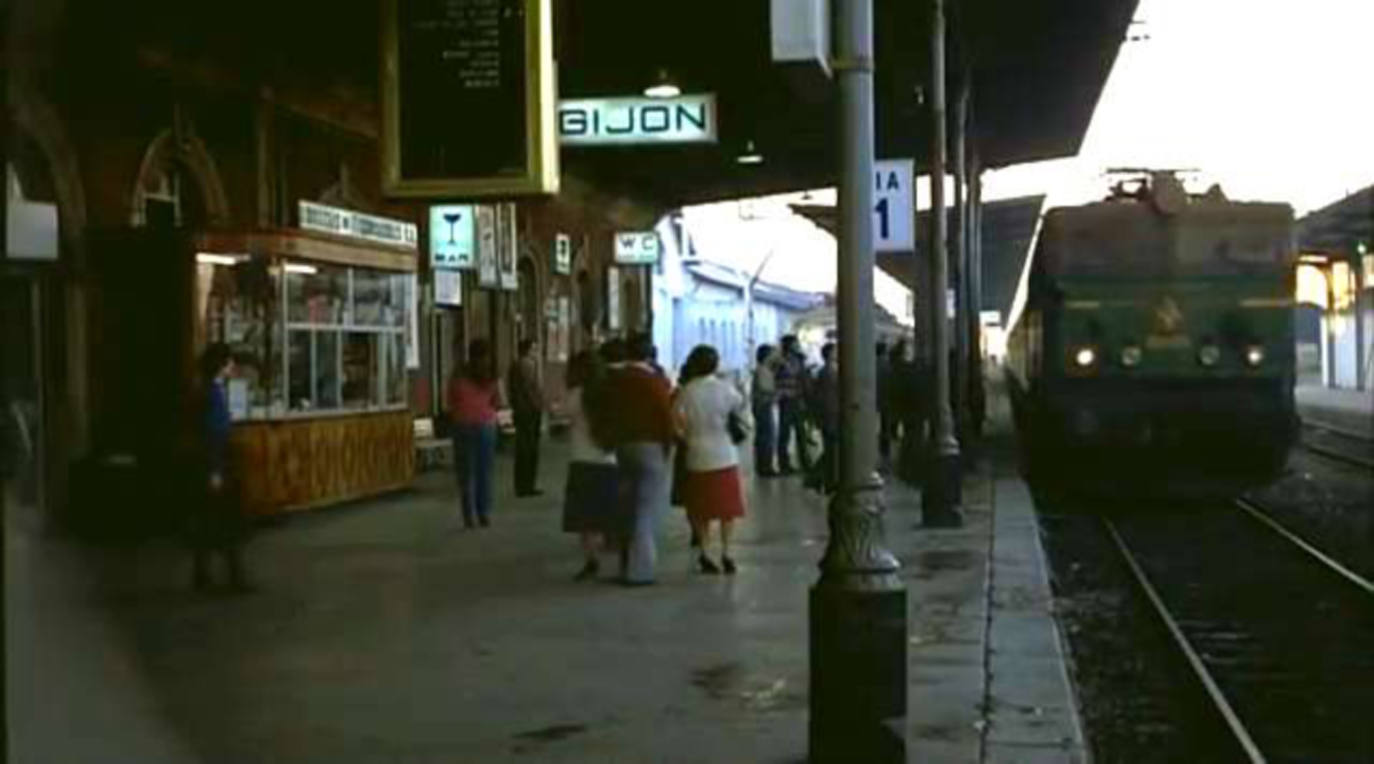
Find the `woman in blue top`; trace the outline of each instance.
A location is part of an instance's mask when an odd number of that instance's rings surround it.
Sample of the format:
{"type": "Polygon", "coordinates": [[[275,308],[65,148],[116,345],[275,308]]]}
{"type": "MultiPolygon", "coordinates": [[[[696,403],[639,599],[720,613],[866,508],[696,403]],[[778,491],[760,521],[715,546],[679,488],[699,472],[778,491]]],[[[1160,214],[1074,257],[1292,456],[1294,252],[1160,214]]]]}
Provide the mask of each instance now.
{"type": "Polygon", "coordinates": [[[193,494],[197,499],[192,522],[191,537],[194,554],[194,588],[198,591],[209,589],[211,582],[209,567],[212,553],[223,555],[228,571],[230,588],[239,593],[252,590],[244,576],[241,549],[245,526],[233,489],[234,483],[230,440],[231,421],[226,384],[234,366],[228,346],[222,343],[211,343],[200,358],[203,386],[198,425],[199,433],[200,464],[196,474],[197,489],[193,494]]]}

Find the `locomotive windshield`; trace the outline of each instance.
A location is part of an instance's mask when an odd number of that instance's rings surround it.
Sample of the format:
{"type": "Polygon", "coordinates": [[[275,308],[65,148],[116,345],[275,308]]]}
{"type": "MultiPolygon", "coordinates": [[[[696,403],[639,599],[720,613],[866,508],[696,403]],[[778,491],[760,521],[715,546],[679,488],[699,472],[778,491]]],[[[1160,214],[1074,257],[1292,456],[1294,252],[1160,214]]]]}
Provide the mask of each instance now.
{"type": "Polygon", "coordinates": [[[1289,266],[1292,252],[1291,212],[1283,205],[1247,205],[1228,203],[1210,208],[1200,204],[1175,215],[1162,215],[1144,204],[1122,204],[1117,203],[1051,211],[1041,236],[1047,267],[1052,273],[1098,277],[1186,275],[1230,275],[1271,273],[1289,266]]]}
{"type": "Polygon", "coordinates": [[[1199,219],[1184,218],[1179,221],[1175,239],[1175,258],[1180,268],[1188,272],[1226,274],[1268,272],[1288,266],[1292,251],[1290,222],[1285,218],[1231,215],[1226,217],[1210,216],[1199,219]]]}

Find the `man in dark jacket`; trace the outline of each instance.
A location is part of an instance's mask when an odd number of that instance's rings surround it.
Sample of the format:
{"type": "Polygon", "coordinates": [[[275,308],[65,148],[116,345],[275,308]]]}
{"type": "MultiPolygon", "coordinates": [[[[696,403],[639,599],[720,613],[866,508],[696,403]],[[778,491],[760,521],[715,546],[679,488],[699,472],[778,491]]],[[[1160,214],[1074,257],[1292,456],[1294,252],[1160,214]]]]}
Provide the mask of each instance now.
{"type": "Polygon", "coordinates": [[[197,416],[199,465],[193,478],[195,485],[191,498],[196,504],[190,527],[194,569],[193,586],[199,592],[211,586],[210,564],[212,554],[219,554],[224,558],[232,591],[243,593],[255,590],[245,575],[241,548],[247,532],[247,523],[239,508],[230,442],[232,419],[228,404],[227,383],[234,367],[228,345],[213,342],[202,354],[201,367],[204,386],[197,416]]]}
{"type": "Polygon", "coordinates": [[[839,437],[841,402],[839,373],[836,354],[837,345],[830,341],[822,347],[823,366],[817,373],[811,389],[810,407],[814,414],[822,435],[823,451],[812,475],[808,480],[808,485],[828,495],[835,492],[839,486],[839,437]]]}
{"type": "Polygon", "coordinates": [[[775,382],[779,415],[779,424],[777,444],[777,468],[783,474],[790,474],[795,471],[790,458],[791,441],[795,433],[799,462],[798,467],[805,473],[811,466],[810,452],[806,428],[806,411],[805,394],[807,373],[805,359],[796,336],[790,335],[781,338],[781,359],[775,370],[775,382]]]}
{"type": "Polygon", "coordinates": [[[892,407],[892,356],[900,353],[903,344],[899,341],[890,354],[886,343],[880,341],[875,346],[877,387],[876,392],[876,404],[879,421],[879,454],[882,469],[888,469],[891,457],[891,444],[897,428],[897,424],[892,407]]]}
{"type": "Polygon", "coordinates": [[[529,497],[542,495],[542,491],[537,488],[537,479],[543,408],[543,387],[539,369],[535,342],[526,338],[518,344],[519,357],[513,362],[509,370],[507,382],[516,433],[514,482],[517,497],[529,497]]]}

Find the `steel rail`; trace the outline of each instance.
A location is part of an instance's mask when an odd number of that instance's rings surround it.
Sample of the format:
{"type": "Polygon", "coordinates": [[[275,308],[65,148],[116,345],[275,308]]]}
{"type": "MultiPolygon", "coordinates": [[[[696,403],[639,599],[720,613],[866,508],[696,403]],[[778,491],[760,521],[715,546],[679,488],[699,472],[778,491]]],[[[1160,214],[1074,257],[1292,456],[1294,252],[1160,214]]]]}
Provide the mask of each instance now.
{"type": "MultiPolygon", "coordinates": [[[[1302,425],[1303,429],[1335,436],[1335,439],[1348,441],[1368,451],[1374,452],[1374,437],[1321,422],[1303,420],[1302,425]]],[[[1374,470],[1374,461],[1358,455],[1336,450],[1328,446],[1310,442],[1305,438],[1301,438],[1299,444],[1306,450],[1326,458],[1370,470],[1374,470]]]]}
{"type": "Polygon", "coordinates": [[[1266,764],[1267,760],[1200,657],[1187,638],[1112,521],[1103,517],[1105,526],[1132,573],[1136,583],[1151,603],[1157,615],[1163,623],[1186,658],[1191,668],[1226,723],[1233,736],[1251,764],[1266,764]]]}
{"type": "Polygon", "coordinates": [[[1235,505],[1248,515],[1286,540],[1298,547],[1334,573],[1361,589],[1367,594],[1374,595],[1374,583],[1356,573],[1324,553],[1273,518],[1256,504],[1244,499],[1235,499],[1235,505]]]}
{"type": "Polygon", "coordinates": [[[1366,460],[1359,457],[1320,446],[1304,441],[1301,445],[1306,450],[1327,459],[1367,469],[1374,470],[1374,461],[1366,460]]]}
{"type": "Polygon", "coordinates": [[[1327,432],[1349,439],[1359,441],[1367,444],[1374,443],[1374,436],[1369,435],[1346,429],[1323,422],[1310,420],[1302,420],[1301,424],[1304,427],[1327,432]]]}

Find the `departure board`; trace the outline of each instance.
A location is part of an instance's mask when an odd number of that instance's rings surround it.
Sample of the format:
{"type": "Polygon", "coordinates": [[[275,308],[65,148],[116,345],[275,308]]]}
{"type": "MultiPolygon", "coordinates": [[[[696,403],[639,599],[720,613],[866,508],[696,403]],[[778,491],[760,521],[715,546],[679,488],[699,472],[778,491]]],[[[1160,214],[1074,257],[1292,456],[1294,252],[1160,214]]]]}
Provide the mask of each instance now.
{"type": "Polygon", "coordinates": [[[384,47],[388,190],[399,195],[436,195],[450,189],[476,196],[546,190],[547,164],[557,158],[544,156],[543,146],[553,144],[543,133],[552,133],[551,41],[545,38],[550,28],[546,0],[390,0],[387,4],[387,38],[384,47]]]}

